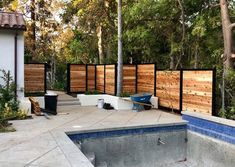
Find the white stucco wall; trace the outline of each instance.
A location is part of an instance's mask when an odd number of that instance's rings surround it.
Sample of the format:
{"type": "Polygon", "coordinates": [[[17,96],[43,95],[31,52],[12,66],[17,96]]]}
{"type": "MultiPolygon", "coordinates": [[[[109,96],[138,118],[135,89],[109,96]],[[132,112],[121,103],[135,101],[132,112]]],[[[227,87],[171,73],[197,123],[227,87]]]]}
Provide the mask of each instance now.
{"type": "MultiPolygon", "coordinates": [[[[0,30],[0,69],[9,70],[10,70],[11,74],[13,77],[14,79],[14,70],[15,64],[14,66],[15,60],[14,62],[15,52],[15,44],[14,39],[15,41],[15,36],[16,32],[15,31],[5,30],[0,30]]],[[[22,98],[24,95],[23,91],[21,91],[24,87],[24,39],[23,32],[18,32],[17,42],[18,47],[17,50],[18,54],[17,63],[17,93],[19,98],[22,98]]],[[[0,80],[0,84],[3,84],[3,80],[1,78],[0,80]]],[[[2,74],[3,73],[0,73],[0,77],[2,74]]]]}

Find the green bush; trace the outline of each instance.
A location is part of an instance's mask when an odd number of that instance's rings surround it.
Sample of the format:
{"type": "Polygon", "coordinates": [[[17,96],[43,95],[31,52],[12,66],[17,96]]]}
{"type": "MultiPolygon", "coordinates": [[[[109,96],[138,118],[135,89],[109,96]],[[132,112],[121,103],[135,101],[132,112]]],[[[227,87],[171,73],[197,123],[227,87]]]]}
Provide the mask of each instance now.
{"type": "Polygon", "coordinates": [[[126,92],[122,92],[121,94],[120,92],[120,97],[130,97],[130,93],[126,92]]]}
{"type": "Polygon", "coordinates": [[[15,91],[16,87],[13,81],[13,77],[10,75],[10,71],[6,72],[5,70],[0,70],[2,72],[3,76],[1,76],[2,80],[4,81],[4,85],[1,85],[0,88],[0,111],[2,111],[5,107],[6,102],[10,108],[11,107],[13,111],[18,111],[19,107],[19,103],[15,95],[15,91]]]}
{"type": "Polygon", "coordinates": [[[226,76],[225,81],[225,108],[223,111],[222,108],[219,112],[219,116],[225,118],[235,120],[235,71],[231,70],[230,70],[228,75],[226,76]]]}
{"type": "Polygon", "coordinates": [[[227,110],[222,110],[222,108],[219,112],[219,117],[230,119],[235,120],[235,98],[234,98],[231,103],[226,109],[227,110]]]}
{"type": "Polygon", "coordinates": [[[65,83],[63,82],[55,82],[53,86],[53,90],[62,91],[64,91],[65,87],[65,83]]]}
{"type": "Polygon", "coordinates": [[[99,91],[95,90],[89,90],[84,93],[87,95],[93,95],[100,94],[99,91]]]}
{"type": "Polygon", "coordinates": [[[1,70],[3,76],[1,76],[2,80],[4,81],[4,85],[1,85],[0,88],[0,131],[7,131],[5,130],[8,125],[8,120],[17,119],[25,119],[27,116],[27,112],[19,109],[19,103],[17,100],[15,93],[15,89],[16,87],[13,81],[13,79],[9,71],[7,73],[5,70],[1,70]]]}

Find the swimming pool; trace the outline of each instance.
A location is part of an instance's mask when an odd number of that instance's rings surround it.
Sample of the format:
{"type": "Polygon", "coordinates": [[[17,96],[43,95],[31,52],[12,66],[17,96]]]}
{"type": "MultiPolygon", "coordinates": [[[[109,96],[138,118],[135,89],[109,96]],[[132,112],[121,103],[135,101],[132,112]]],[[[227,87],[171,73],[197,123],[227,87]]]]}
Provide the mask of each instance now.
{"type": "Polygon", "coordinates": [[[234,154],[235,156],[235,144],[234,146],[235,137],[233,133],[235,129],[235,127],[217,121],[212,122],[210,117],[209,120],[190,115],[184,115],[183,118],[189,122],[171,125],[167,124],[136,127],[117,128],[78,132],[68,134],[69,138],[74,141],[81,151],[91,162],[96,167],[205,167],[234,167],[235,161],[234,154]]]}

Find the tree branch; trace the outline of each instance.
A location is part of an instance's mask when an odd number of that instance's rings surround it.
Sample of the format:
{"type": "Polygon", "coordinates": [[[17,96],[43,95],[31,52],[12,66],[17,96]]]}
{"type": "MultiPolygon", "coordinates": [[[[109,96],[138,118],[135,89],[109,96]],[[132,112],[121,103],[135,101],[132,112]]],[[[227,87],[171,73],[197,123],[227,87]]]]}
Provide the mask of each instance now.
{"type": "Polygon", "coordinates": [[[233,29],[235,27],[235,23],[233,23],[229,25],[229,28],[233,29]]]}
{"type": "Polygon", "coordinates": [[[207,7],[212,8],[219,7],[220,6],[219,2],[218,4],[209,4],[209,6],[207,7]]]}

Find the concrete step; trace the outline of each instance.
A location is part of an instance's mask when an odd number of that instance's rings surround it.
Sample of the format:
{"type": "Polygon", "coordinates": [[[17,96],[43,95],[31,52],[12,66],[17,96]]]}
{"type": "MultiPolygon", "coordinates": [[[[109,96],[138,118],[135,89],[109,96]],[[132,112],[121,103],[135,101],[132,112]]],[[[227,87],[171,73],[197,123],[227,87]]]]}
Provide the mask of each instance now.
{"type": "Polygon", "coordinates": [[[98,163],[95,167],[108,167],[106,162],[105,161],[103,162],[98,163]]]}
{"type": "Polygon", "coordinates": [[[93,152],[92,152],[85,154],[85,155],[90,162],[94,165],[95,165],[95,153],[93,152]]]}
{"type": "Polygon", "coordinates": [[[67,99],[62,98],[58,98],[58,102],[62,102],[67,101],[65,102],[72,101],[79,101],[79,99],[77,98],[65,98],[67,99]]]}
{"type": "Polygon", "coordinates": [[[58,101],[57,106],[63,106],[76,105],[81,105],[81,103],[77,100],[73,101],[71,100],[69,101],[58,101]]]}

